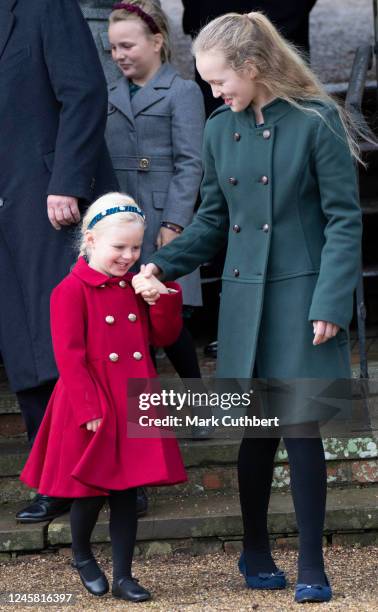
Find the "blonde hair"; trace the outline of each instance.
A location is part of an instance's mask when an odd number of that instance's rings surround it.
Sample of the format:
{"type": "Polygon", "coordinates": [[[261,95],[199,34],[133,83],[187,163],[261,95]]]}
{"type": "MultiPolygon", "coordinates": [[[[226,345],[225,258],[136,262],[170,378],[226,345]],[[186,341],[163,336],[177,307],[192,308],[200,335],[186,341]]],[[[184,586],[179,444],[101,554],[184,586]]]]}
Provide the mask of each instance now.
{"type": "MultiPolygon", "coordinates": [[[[150,0],[129,0],[127,4],[138,6],[148,15],[154,20],[163,38],[163,43],[161,49],[161,60],[163,63],[171,61],[171,50],[168,19],[166,15],[157,2],[150,0]]],[[[142,24],[145,31],[146,36],[150,37],[154,36],[147,24],[139,16],[124,9],[117,9],[112,11],[109,17],[109,22],[110,24],[128,20],[132,20],[137,21],[142,24]]]]}
{"type": "Polygon", "coordinates": [[[336,109],[340,118],[351,154],[356,160],[361,161],[358,135],[371,142],[372,135],[367,133],[363,126],[356,125],[349,114],[332,98],[327,94],[322,85],[296,47],[285,39],[263,13],[257,11],[246,14],[230,13],[217,18],[208,23],[199,33],[193,44],[193,54],[217,49],[222,52],[228,64],[236,71],[242,70],[248,63],[253,64],[257,72],[256,83],[263,85],[271,94],[284,100],[305,112],[312,112],[324,120],[336,136],[340,137],[316,108],[304,106],[303,102],[323,102],[336,109]]]}
{"type": "MultiPolygon", "coordinates": [[[[92,203],[87,210],[83,218],[80,230],[79,245],[78,243],[79,256],[88,256],[86,241],[86,233],[91,222],[96,216],[112,208],[122,206],[135,206],[141,214],[143,212],[131,196],[124,193],[116,192],[111,192],[102,196],[92,203]]],[[[143,226],[145,225],[144,218],[136,212],[125,211],[121,211],[114,214],[106,215],[96,223],[94,227],[89,231],[96,232],[101,232],[112,226],[124,223],[136,222],[143,226]]]]}

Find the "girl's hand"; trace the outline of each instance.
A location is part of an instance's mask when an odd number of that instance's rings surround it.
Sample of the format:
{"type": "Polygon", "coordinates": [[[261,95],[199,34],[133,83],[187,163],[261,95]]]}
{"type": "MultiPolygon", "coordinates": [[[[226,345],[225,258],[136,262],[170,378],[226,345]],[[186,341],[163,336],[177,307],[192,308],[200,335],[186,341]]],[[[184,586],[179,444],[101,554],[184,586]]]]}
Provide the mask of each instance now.
{"type": "Polygon", "coordinates": [[[132,285],[136,294],[141,294],[145,301],[151,305],[155,304],[157,300],[160,296],[162,294],[168,293],[168,290],[163,283],[160,282],[155,276],[151,275],[146,276],[146,266],[142,264],[139,274],[133,277],[132,281],[132,285]]]}
{"type": "Polygon", "coordinates": [[[100,425],[102,421],[102,418],[100,418],[87,422],[86,425],[86,429],[90,431],[96,432],[100,425]]]}
{"type": "Polygon", "coordinates": [[[325,321],[313,321],[313,328],[314,334],[313,345],[318,345],[326,342],[330,339],[336,336],[340,328],[339,326],[333,323],[325,321]]]}

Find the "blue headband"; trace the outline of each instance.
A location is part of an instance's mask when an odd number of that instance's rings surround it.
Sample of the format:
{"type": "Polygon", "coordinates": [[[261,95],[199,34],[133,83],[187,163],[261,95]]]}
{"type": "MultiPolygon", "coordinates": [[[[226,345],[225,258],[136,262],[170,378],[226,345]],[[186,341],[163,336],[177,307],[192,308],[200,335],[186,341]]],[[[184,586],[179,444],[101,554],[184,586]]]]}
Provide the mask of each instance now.
{"type": "Polygon", "coordinates": [[[94,216],[88,225],[88,230],[92,229],[96,223],[97,223],[102,219],[107,216],[117,213],[122,212],[130,212],[138,214],[142,217],[143,221],[145,220],[145,215],[142,210],[135,206],[129,205],[120,205],[122,206],[117,206],[106,210],[101,212],[94,216]]]}

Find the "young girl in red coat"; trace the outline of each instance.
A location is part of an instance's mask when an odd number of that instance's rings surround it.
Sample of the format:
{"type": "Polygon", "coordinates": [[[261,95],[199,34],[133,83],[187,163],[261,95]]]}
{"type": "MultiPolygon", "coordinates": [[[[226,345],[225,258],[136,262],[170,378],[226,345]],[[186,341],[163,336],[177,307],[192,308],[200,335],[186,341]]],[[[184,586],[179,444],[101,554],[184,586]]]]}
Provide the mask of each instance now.
{"type": "Polygon", "coordinates": [[[55,357],[60,375],[29,458],[20,479],[43,494],[59,497],[74,498],[70,514],[72,536],[73,564],[87,590],[95,595],[104,595],[110,587],[91,552],[90,537],[105,499],[110,501],[110,533],[113,561],[113,596],[132,601],[144,601],[152,596],[132,577],[131,567],[137,528],[136,488],[143,485],[167,485],[186,481],[186,475],[176,440],[171,438],[136,439],[127,437],[126,383],[128,378],[148,378],[157,376],[149,352],[149,344],[160,346],[174,342],[181,330],[181,290],[177,284],[148,279],[145,288],[152,295],[149,306],[134,291],[131,283],[133,274],[127,272],[139,257],[144,233],[144,214],[130,197],[119,193],[110,193],[97,200],[88,210],[83,220],[80,257],[70,273],[53,291],[51,299],[51,327],[55,357]]]}

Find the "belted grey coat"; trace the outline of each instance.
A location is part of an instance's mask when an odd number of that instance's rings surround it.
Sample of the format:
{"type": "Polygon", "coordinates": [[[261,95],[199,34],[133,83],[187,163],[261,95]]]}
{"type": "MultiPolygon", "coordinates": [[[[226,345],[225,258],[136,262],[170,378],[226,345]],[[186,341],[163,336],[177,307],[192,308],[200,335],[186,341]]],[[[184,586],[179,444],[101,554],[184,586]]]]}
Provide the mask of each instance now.
{"type": "MultiPolygon", "coordinates": [[[[113,164],[121,189],[131,195],[146,213],[147,224],[140,263],[147,262],[156,248],[155,244],[161,221],[171,222],[186,227],[192,219],[202,175],[201,151],[205,118],[202,94],[197,84],[190,80],[184,80],[170,64],[163,64],[153,78],[130,99],[128,80],[123,77],[109,87],[109,104],[106,137],[113,164]]],[[[182,286],[184,305],[202,305],[199,269],[183,279],[179,279],[182,286]]]]}

